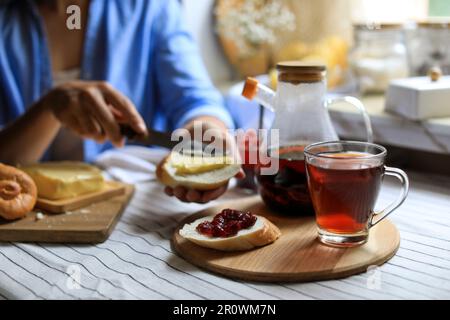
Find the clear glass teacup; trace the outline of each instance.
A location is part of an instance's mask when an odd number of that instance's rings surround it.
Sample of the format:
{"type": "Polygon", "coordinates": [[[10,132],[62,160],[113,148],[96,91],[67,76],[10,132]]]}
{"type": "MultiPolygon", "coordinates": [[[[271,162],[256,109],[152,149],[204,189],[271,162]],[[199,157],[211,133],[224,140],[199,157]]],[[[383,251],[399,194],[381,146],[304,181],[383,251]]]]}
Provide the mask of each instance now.
{"type": "Polygon", "coordinates": [[[399,207],[406,199],[409,187],[409,181],[405,172],[396,168],[391,168],[384,165],[387,151],[383,146],[365,142],[336,141],[318,143],[307,146],[304,151],[306,163],[308,184],[316,216],[316,221],[318,228],[319,238],[324,244],[349,247],[363,244],[367,241],[370,229],[399,207]],[[383,210],[375,212],[375,207],[384,175],[397,177],[400,181],[402,188],[399,198],[393,203],[383,210]]]}

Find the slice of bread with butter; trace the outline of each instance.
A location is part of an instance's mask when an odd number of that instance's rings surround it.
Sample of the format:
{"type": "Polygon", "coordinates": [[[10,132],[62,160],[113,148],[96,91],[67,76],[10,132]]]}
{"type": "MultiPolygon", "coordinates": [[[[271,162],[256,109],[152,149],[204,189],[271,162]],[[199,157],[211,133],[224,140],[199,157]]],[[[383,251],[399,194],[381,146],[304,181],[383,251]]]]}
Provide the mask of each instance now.
{"type": "Polygon", "coordinates": [[[198,156],[184,155],[177,152],[172,152],[158,165],[157,172],[158,180],[165,185],[172,187],[181,186],[201,190],[211,190],[227,184],[229,180],[233,177],[240,171],[241,165],[231,157],[227,156],[198,156]]]}

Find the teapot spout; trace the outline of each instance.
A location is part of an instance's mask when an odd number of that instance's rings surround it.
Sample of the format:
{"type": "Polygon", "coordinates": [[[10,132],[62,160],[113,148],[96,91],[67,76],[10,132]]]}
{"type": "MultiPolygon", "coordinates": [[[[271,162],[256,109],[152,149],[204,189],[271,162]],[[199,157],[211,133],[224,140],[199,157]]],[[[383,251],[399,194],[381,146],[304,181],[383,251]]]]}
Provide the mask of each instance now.
{"type": "Polygon", "coordinates": [[[250,100],[254,100],[260,104],[264,107],[274,112],[275,112],[274,106],[276,94],[273,90],[266,86],[261,84],[258,80],[254,78],[248,77],[245,82],[243,90],[242,95],[243,96],[250,100]]]}

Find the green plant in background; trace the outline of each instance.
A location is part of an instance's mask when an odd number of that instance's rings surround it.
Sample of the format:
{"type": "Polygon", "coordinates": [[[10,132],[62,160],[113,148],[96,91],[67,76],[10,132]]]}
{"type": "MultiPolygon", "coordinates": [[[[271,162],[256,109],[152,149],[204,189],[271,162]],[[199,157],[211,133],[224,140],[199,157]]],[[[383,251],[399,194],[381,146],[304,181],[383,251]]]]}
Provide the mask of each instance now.
{"type": "Polygon", "coordinates": [[[429,5],[429,15],[432,16],[450,16],[450,0],[430,0],[429,5]]]}

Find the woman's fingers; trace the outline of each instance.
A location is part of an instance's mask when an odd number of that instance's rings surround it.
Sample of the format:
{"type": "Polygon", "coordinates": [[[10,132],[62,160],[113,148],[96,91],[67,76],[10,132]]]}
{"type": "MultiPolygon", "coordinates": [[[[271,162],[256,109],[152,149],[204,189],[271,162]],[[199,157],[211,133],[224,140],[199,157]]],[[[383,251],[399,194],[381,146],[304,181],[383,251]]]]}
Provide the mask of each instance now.
{"type": "Polygon", "coordinates": [[[114,145],[120,147],[124,145],[124,139],[121,135],[119,125],[116,121],[113,114],[107,105],[99,90],[92,89],[87,91],[83,94],[84,103],[90,104],[89,109],[91,114],[93,115],[100,125],[102,129],[105,134],[114,145]]]}
{"type": "Polygon", "coordinates": [[[73,113],[69,112],[58,117],[58,120],[61,122],[62,126],[69,129],[73,132],[81,136],[85,135],[84,134],[84,128],[81,122],[81,119],[73,113]]]}
{"type": "Polygon", "coordinates": [[[169,187],[165,187],[164,192],[169,196],[174,196],[178,198],[180,200],[186,202],[198,202],[201,200],[202,194],[198,191],[191,189],[187,189],[183,187],[179,187],[173,188],[169,187]]]}
{"type": "Polygon", "coordinates": [[[168,196],[172,196],[174,195],[173,190],[172,188],[167,186],[168,187],[165,187],[164,191],[168,196]]]}
{"type": "Polygon", "coordinates": [[[186,197],[187,189],[183,187],[179,186],[178,186],[174,188],[173,191],[174,196],[176,197],[182,201],[186,201],[186,197]]]}
{"type": "Polygon", "coordinates": [[[222,187],[212,190],[203,192],[200,202],[202,203],[206,203],[210,201],[214,200],[218,198],[227,191],[227,186],[222,186],[222,187]]]}
{"type": "Polygon", "coordinates": [[[174,196],[181,201],[191,203],[190,202],[203,204],[216,199],[226,192],[228,186],[223,186],[219,188],[213,190],[205,191],[201,191],[192,189],[188,189],[180,186],[175,188],[167,187],[163,191],[169,196],[174,196]]]}
{"type": "Polygon", "coordinates": [[[85,110],[85,106],[81,108],[78,108],[74,111],[75,117],[81,128],[80,134],[85,138],[91,139],[95,140],[99,142],[105,140],[105,135],[103,130],[101,126],[95,118],[90,112],[89,110],[85,110]]]}
{"type": "Polygon", "coordinates": [[[201,201],[202,197],[202,196],[201,192],[196,190],[191,189],[187,191],[186,196],[186,200],[189,202],[197,202],[201,201]]]}
{"type": "Polygon", "coordinates": [[[138,112],[136,108],[132,102],[125,96],[116,90],[109,84],[105,82],[101,82],[99,86],[108,104],[112,105],[116,112],[120,113],[119,117],[121,121],[124,121],[132,127],[137,133],[142,134],[146,134],[147,132],[146,126],[144,121],[138,112]]]}
{"type": "Polygon", "coordinates": [[[46,102],[62,124],[70,128],[84,137],[94,139],[99,142],[103,142],[107,139],[111,141],[115,146],[124,146],[125,138],[121,135],[119,123],[127,123],[137,132],[141,134],[147,134],[145,123],[132,102],[106,82],[72,81],[53,89],[47,96],[46,102]]]}

